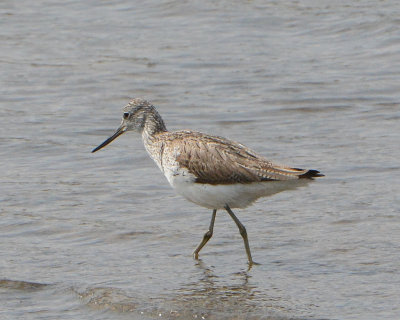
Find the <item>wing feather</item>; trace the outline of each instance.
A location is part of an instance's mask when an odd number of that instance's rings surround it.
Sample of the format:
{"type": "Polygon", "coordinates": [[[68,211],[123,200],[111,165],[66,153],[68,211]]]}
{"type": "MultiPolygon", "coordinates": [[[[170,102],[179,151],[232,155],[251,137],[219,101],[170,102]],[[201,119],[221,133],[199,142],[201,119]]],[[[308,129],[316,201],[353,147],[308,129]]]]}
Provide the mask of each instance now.
{"type": "Polygon", "coordinates": [[[199,132],[187,131],[169,132],[168,147],[175,150],[176,157],[175,161],[181,166],[185,168],[196,177],[196,183],[215,184],[220,184],[249,183],[267,181],[295,180],[301,178],[307,178],[311,179],[315,176],[320,176],[318,171],[314,170],[306,170],[279,165],[275,164],[241,144],[221,137],[207,135],[199,132]]]}

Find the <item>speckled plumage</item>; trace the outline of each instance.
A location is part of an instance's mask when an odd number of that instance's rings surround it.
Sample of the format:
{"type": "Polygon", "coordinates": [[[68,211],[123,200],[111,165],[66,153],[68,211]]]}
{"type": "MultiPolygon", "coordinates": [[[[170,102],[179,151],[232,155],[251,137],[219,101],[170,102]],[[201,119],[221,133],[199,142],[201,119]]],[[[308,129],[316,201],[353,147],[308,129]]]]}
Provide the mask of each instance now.
{"type": "MultiPolygon", "coordinates": [[[[116,133],[92,151],[92,153],[102,148],[124,132],[133,130],[141,133],[144,145],[150,156],[156,163],[176,192],[192,202],[204,207],[213,209],[213,217],[210,227],[211,235],[217,209],[226,209],[238,226],[244,239],[250,266],[253,262],[248,244],[246,231],[244,227],[232,212],[230,208],[243,208],[251,204],[260,197],[267,196],[303,185],[315,177],[324,176],[317,171],[293,168],[276,164],[270,161],[241,144],[221,137],[208,135],[200,132],[186,130],[169,132],[158,112],[148,101],[140,99],[134,99],[123,109],[124,113],[121,124],[116,133]]],[[[211,236],[206,236],[194,253],[195,257],[211,236]]]]}
{"type": "Polygon", "coordinates": [[[221,184],[232,184],[239,183],[244,184],[256,182],[291,180],[296,180],[309,171],[275,164],[268,160],[241,144],[221,137],[211,136],[200,132],[184,130],[185,131],[167,132],[163,132],[154,136],[151,142],[148,142],[146,147],[151,154],[158,153],[157,157],[162,165],[164,158],[174,154],[174,158],[167,162],[175,161],[182,167],[187,168],[189,172],[196,176],[196,183],[203,183],[216,185],[221,184]]]}

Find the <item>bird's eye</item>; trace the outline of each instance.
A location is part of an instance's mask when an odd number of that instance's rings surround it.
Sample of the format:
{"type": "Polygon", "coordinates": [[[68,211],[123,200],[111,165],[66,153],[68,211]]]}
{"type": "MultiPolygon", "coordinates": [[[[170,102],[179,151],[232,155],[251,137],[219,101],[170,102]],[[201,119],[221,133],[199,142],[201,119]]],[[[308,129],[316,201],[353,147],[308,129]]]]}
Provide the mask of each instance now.
{"type": "Polygon", "coordinates": [[[130,112],[124,112],[123,114],[123,118],[126,119],[128,119],[130,114],[128,113],[130,112]]]}

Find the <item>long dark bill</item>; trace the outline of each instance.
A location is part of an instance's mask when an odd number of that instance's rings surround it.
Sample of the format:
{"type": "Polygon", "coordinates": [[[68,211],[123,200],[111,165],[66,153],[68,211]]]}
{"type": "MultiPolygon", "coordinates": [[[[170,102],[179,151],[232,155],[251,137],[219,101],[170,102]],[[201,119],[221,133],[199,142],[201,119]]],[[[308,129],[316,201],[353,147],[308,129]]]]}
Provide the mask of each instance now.
{"type": "Polygon", "coordinates": [[[124,126],[120,126],[117,130],[112,136],[107,139],[102,143],[91,151],[93,153],[101,149],[110,143],[115,139],[126,131],[125,127],[124,126]]]}

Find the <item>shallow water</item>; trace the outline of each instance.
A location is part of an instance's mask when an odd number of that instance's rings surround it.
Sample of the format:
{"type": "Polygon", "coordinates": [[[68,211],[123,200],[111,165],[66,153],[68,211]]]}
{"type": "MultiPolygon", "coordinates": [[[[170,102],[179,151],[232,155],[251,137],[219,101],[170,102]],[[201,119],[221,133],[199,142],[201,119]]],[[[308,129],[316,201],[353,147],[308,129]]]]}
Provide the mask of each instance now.
{"type": "Polygon", "coordinates": [[[319,2],[209,1],[178,2],[80,1],[2,1],[0,5],[0,82],[0,157],[1,161],[0,224],[0,319],[9,319],[297,319],[395,319],[400,317],[400,258],[399,175],[400,107],[399,26],[400,7],[396,1],[319,2]],[[133,97],[144,97],[154,102],[170,129],[188,128],[236,139],[279,163],[321,170],[327,176],[303,188],[258,201],[254,206],[236,212],[248,231],[254,260],[261,264],[248,271],[241,236],[227,214],[218,211],[213,240],[202,250],[200,262],[190,256],[208,226],[212,213],[175,195],[158,169],[147,157],[139,137],[128,133],[94,155],[89,152],[111,134],[119,124],[122,107],[133,97]]]}

